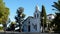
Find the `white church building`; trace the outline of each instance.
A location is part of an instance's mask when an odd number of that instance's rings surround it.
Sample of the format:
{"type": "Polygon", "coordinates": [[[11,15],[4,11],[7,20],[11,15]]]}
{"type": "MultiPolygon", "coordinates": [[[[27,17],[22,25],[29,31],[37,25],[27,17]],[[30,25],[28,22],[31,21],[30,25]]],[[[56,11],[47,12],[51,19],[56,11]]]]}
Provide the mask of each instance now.
{"type": "Polygon", "coordinates": [[[22,26],[23,32],[41,32],[41,24],[40,26],[41,22],[41,18],[40,20],[41,16],[40,17],[41,11],[40,13],[39,9],[38,5],[36,5],[34,14],[33,18],[32,16],[30,16],[24,20],[22,26]]]}

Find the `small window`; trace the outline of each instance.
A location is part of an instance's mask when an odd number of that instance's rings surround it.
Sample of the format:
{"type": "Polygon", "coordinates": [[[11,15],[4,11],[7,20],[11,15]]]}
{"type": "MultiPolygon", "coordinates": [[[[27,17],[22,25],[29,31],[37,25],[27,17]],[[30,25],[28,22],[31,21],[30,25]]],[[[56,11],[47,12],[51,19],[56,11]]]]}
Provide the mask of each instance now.
{"type": "Polygon", "coordinates": [[[48,18],[51,19],[51,17],[48,18]]]}
{"type": "Polygon", "coordinates": [[[30,25],[30,20],[29,23],[30,25]]]}

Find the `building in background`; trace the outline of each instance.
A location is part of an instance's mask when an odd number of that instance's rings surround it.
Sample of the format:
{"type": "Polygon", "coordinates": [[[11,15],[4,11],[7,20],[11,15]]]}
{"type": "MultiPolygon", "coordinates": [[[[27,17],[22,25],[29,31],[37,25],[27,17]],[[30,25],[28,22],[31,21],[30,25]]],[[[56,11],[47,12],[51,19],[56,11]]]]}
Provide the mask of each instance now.
{"type": "Polygon", "coordinates": [[[35,9],[34,16],[30,16],[23,21],[22,28],[23,32],[41,32],[41,24],[40,26],[41,22],[40,20],[42,20],[40,18],[42,17],[40,15],[41,13],[39,9],[38,4],[35,9]]]}
{"type": "Polygon", "coordinates": [[[52,25],[50,25],[53,20],[55,17],[55,15],[53,14],[48,14],[47,17],[47,23],[46,21],[47,28],[46,26],[45,31],[52,31],[53,28],[49,27],[52,25]]]}
{"type": "Polygon", "coordinates": [[[47,16],[47,20],[48,20],[52,21],[55,17],[55,15],[53,14],[48,14],[47,16]]]}
{"type": "MultiPolygon", "coordinates": [[[[22,23],[22,31],[25,32],[42,32],[41,19],[41,13],[37,4],[35,8],[34,16],[28,16],[22,23]]],[[[45,30],[44,28],[44,31],[48,29],[49,28],[49,24],[55,17],[55,15],[53,14],[48,14],[47,17],[47,26],[45,30]]]]}

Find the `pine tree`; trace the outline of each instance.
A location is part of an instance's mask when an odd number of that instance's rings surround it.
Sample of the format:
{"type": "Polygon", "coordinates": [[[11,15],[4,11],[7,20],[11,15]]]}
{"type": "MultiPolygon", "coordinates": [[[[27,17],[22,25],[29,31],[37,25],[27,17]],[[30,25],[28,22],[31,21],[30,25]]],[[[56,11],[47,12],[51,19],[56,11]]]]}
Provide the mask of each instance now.
{"type": "Polygon", "coordinates": [[[22,24],[23,19],[24,21],[25,14],[23,13],[24,9],[23,7],[19,7],[17,11],[17,16],[15,16],[16,22],[20,25],[17,25],[19,28],[20,33],[22,30],[21,28],[22,24]]]}

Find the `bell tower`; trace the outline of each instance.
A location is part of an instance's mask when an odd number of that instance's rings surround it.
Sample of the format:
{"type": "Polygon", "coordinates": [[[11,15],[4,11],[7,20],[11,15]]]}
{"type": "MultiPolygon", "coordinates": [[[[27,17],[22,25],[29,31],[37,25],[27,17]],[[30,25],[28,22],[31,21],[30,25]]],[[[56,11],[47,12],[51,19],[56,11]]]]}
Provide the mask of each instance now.
{"type": "Polygon", "coordinates": [[[39,18],[40,14],[39,16],[40,12],[38,5],[36,5],[34,14],[34,18],[39,18]]]}

